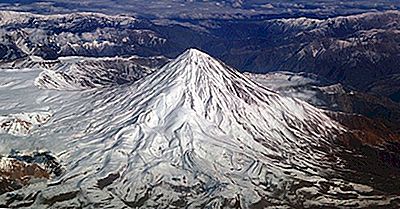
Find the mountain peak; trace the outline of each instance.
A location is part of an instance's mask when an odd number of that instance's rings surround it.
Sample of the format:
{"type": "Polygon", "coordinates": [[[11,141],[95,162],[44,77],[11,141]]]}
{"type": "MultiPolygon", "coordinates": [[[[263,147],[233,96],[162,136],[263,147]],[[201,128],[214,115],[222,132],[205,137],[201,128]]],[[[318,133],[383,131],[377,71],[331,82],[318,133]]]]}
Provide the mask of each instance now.
{"type": "Polygon", "coordinates": [[[197,49],[191,48],[185,51],[175,59],[164,67],[161,71],[163,71],[182,76],[188,76],[195,80],[197,80],[193,78],[208,77],[212,79],[218,78],[221,82],[226,75],[231,73],[229,68],[225,66],[222,62],[197,49]]]}
{"type": "MultiPolygon", "coordinates": [[[[224,92],[225,95],[229,94],[233,97],[239,97],[241,98],[246,97],[248,101],[255,99],[258,97],[254,91],[257,89],[263,92],[262,94],[271,95],[275,95],[276,93],[264,88],[260,90],[260,86],[252,81],[246,76],[242,74],[235,69],[230,67],[221,61],[197,49],[192,48],[185,51],[174,60],[169,63],[159,70],[159,74],[163,74],[166,73],[166,75],[154,75],[160,77],[164,76],[169,78],[165,80],[173,81],[172,80],[178,81],[185,86],[180,88],[186,89],[190,86],[192,91],[200,94],[203,99],[208,99],[209,93],[214,92],[224,92]],[[202,91],[208,92],[206,93],[208,94],[198,93],[202,91]]],[[[216,96],[220,93],[217,93],[213,96],[216,96]]]]}
{"type": "Polygon", "coordinates": [[[210,57],[209,55],[202,51],[198,49],[194,48],[190,48],[185,51],[185,52],[181,54],[181,56],[190,57],[210,57]]]}
{"type": "Polygon", "coordinates": [[[182,63],[199,65],[204,64],[215,61],[218,62],[218,61],[206,53],[198,49],[194,48],[189,48],[180,55],[175,59],[175,62],[179,62],[182,63]]]}

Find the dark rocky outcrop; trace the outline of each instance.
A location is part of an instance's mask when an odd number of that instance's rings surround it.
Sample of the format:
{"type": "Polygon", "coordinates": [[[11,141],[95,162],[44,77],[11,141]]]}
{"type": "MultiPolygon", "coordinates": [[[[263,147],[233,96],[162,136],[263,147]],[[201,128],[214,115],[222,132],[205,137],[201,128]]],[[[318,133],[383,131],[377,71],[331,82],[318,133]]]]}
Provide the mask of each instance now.
{"type": "Polygon", "coordinates": [[[56,158],[49,152],[41,152],[23,153],[16,151],[12,151],[8,156],[0,156],[0,194],[11,191],[19,189],[29,184],[36,179],[50,179],[51,177],[58,176],[62,175],[64,171],[62,167],[56,158]]]}

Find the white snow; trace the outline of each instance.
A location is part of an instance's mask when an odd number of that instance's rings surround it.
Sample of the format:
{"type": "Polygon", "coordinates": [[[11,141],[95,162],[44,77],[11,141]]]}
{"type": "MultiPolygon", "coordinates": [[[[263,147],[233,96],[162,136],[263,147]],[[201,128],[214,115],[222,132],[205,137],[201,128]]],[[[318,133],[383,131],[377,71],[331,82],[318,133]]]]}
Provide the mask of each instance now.
{"type": "Polygon", "coordinates": [[[13,166],[12,160],[9,158],[1,157],[0,155],[0,172],[6,172],[12,170],[13,166]]]}

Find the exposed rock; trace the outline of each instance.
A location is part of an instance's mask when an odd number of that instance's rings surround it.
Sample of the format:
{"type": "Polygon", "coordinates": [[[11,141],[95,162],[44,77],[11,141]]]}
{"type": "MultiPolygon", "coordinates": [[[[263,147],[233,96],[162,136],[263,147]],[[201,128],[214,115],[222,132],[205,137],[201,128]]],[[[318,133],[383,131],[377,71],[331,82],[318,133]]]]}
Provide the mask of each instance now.
{"type": "Polygon", "coordinates": [[[29,134],[34,128],[44,124],[48,122],[49,121],[51,117],[51,113],[47,112],[36,112],[34,113],[26,113],[12,114],[5,116],[0,116],[0,134],[3,133],[7,133],[12,135],[21,136],[25,136],[29,134]]]}
{"type": "Polygon", "coordinates": [[[43,152],[23,153],[12,151],[8,157],[0,156],[0,194],[18,189],[29,184],[36,179],[48,179],[54,176],[58,176],[62,174],[63,170],[61,166],[55,157],[48,152],[43,152]]]}

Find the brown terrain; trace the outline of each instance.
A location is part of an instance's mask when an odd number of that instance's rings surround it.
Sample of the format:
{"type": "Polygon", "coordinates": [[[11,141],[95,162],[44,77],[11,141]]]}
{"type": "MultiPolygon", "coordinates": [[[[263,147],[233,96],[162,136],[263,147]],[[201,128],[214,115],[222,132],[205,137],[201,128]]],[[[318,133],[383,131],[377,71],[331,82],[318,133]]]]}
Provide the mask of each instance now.
{"type": "Polygon", "coordinates": [[[43,168],[35,163],[27,163],[10,158],[1,158],[0,161],[1,165],[0,166],[0,194],[18,189],[25,185],[29,184],[32,179],[50,179],[50,174],[43,168]]]}
{"type": "Polygon", "coordinates": [[[19,189],[29,184],[34,180],[45,180],[49,179],[54,176],[58,176],[62,174],[63,170],[57,159],[48,152],[19,153],[18,151],[12,151],[9,156],[0,156],[0,194],[19,189]]]}

